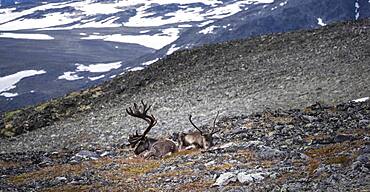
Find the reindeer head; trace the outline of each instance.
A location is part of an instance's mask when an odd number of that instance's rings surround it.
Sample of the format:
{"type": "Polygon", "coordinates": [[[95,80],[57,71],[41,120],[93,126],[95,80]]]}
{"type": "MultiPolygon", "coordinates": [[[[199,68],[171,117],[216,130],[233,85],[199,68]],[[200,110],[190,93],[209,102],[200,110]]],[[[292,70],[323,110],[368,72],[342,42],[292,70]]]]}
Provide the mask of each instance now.
{"type": "Polygon", "coordinates": [[[136,130],[135,134],[129,136],[129,145],[133,148],[135,147],[134,153],[137,155],[142,155],[143,153],[144,158],[149,158],[153,157],[156,158],[160,158],[166,155],[177,151],[178,149],[176,145],[173,141],[166,139],[157,139],[146,137],[146,135],[150,130],[157,122],[153,115],[147,115],[147,113],[151,107],[146,105],[143,101],[141,101],[143,108],[141,112],[139,108],[135,102],[133,108],[126,109],[126,112],[131,116],[143,119],[149,124],[143,134],[139,134],[136,130]],[[146,153],[142,152],[146,151],[146,153]]]}
{"type": "Polygon", "coordinates": [[[150,104],[148,107],[142,100],[141,103],[143,106],[142,112],[136,103],[134,103],[133,110],[130,106],[126,111],[130,116],[136,117],[144,120],[149,124],[147,128],[145,130],[143,134],[138,134],[137,129],[134,135],[130,135],[128,139],[129,143],[129,144],[132,148],[136,147],[134,153],[137,155],[145,151],[150,149],[151,144],[157,141],[156,139],[146,137],[147,134],[151,129],[157,122],[157,121],[153,115],[147,115],[147,113],[151,107],[150,104]]]}
{"type": "Polygon", "coordinates": [[[194,124],[191,119],[193,115],[189,115],[189,120],[192,125],[198,130],[197,132],[193,132],[180,134],[179,138],[180,148],[184,147],[185,146],[193,146],[206,149],[213,146],[214,145],[213,140],[213,135],[218,132],[220,131],[218,130],[216,130],[216,125],[215,127],[217,117],[219,113],[218,112],[214,121],[212,130],[209,132],[205,132],[203,131],[194,124]]]}

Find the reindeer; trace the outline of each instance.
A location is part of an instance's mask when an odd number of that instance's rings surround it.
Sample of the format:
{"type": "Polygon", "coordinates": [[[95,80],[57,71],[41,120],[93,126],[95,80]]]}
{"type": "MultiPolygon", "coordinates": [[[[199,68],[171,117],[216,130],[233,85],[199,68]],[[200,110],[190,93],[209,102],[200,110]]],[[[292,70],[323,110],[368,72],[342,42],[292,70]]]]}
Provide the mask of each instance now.
{"type": "Polygon", "coordinates": [[[217,114],[213,124],[213,128],[211,132],[209,133],[205,133],[193,123],[191,119],[193,115],[189,114],[189,120],[190,122],[198,131],[186,133],[180,133],[178,137],[179,147],[181,149],[186,148],[184,149],[195,148],[200,148],[207,149],[213,146],[213,134],[214,134],[220,131],[221,130],[215,130],[216,125],[216,120],[219,114],[218,112],[217,114]]]}
{"type": "Polygon", "coordinates": [[[146,136],[152,128],[156,125],[157,121],[153,115],[148,115],[147,112],[151,109],[151,105],[147,106],[142,100],[141,103],[143,106],[143,110],[141,111],[136,103],[134,103],[133,110],[130,106],[126,111],[128,115],[142,119],[146,121],[149,125],[145,130],[143,134],[138,134],[137,129],[134,135],[130,135],[128,140],[130,147],[135,148],[134,152],[137,156],[143,154],[144,158],[149,158],[153,157],[156,158],[160,158],[168,154],[176,152],[178,149],[176,143],[168,139],[159,139],[151,138],[146,136]]]}

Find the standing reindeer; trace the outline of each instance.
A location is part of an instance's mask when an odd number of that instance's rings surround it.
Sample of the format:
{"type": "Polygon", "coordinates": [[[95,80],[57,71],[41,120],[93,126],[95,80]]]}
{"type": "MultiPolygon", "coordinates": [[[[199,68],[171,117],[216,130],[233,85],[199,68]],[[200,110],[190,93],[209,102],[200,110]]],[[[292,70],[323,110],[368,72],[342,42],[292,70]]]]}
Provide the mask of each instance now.
{"type": "Polygon", "coordinates": [[[173,141],[166,139],[162,139],[148,138],[146,135],[148,134],[152,127],[156,125],[157,121],[153,115],[148,115],[147,113],[151,107],[151,105],[147,106],[142,100],[141,103],[143,106],[143,110],[141,111],[136,103],[134,103],[133,110],[130,106],[126,111],[128,115],[139,118],[145,120],[149,124],[143,134],[138,134],[137,129],[134,135],[130,135],[128,140],[130,145],[133,149],[135,147],[134,153],[137,155],[141,154],[146,151],[148,152],[144,154],[144,158],[149,158],[153,157],[156,158],[160,158],[168,154],[176,152],[178,149],[176,145],[173,141]]]}
{"type": "Polygon", "coordinates": [[[218,116],[218,112],[213,123],[213,128],[211,132],[207,133],[205,133],[193,123],[191,119],[193,115],[189,115],[189,120],[190,122],[198,131],[186,133],[180,133],[178,138],[179,144],[179,148],[181,149],[185,147],[186,149],[191,148],[200,148],[207,149],[213,146],[213,134],[214,134],[220,131],[221,130],[215,130],[216,126],[216,120],[218,116]]]}

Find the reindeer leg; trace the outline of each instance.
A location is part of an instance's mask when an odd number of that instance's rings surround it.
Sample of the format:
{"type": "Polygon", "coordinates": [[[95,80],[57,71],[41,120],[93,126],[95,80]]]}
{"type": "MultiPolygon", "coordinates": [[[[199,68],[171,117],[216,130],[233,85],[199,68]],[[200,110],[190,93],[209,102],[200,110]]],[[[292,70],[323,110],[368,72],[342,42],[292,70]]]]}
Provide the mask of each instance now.
{"type": "Polygon", "coordinates": [[[156,155],[152,152],[154,151],[150,151],[148,152],[144,155],[144,159],[149,159],[154,156],[156,155]]]}

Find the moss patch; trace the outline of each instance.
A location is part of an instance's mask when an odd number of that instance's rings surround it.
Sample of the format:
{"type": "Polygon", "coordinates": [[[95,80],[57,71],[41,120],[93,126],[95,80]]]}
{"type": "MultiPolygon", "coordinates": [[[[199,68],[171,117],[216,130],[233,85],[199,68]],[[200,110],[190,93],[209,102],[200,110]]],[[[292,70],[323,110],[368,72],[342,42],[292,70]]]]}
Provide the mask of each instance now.
{"type": "Polygon", "coordinates": [[[21,110],[14,110],[16,111],[5,112],[4,117],[4,119],[5,123],[9,121],[17,114],[21,112],[21,110]]]}

